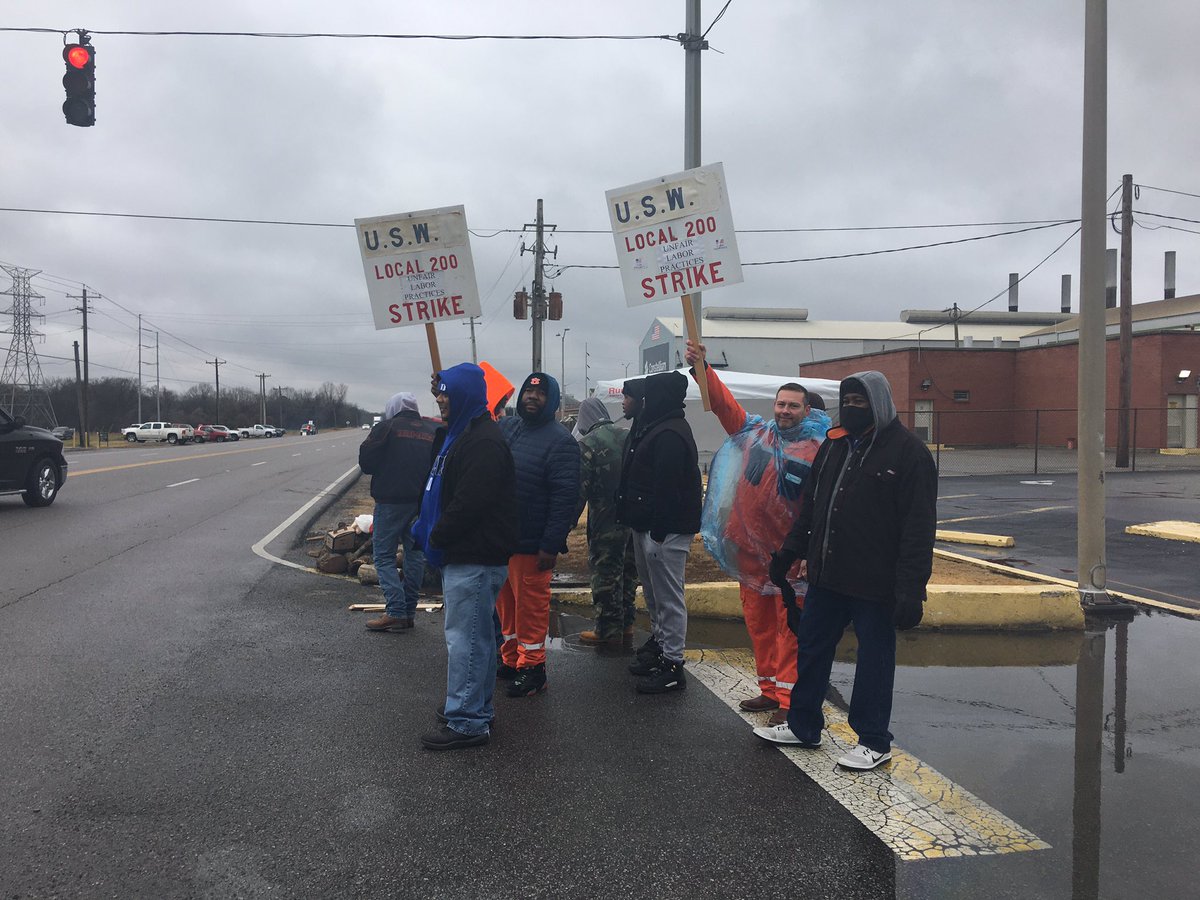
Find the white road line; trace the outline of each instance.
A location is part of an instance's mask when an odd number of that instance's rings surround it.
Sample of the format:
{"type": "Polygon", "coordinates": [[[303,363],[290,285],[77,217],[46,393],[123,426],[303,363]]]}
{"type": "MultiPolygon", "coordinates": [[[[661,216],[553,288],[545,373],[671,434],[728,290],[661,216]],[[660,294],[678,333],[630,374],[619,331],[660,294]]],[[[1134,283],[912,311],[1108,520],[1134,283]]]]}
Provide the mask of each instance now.
{"type": "Polygon", "coordinates": [[[200,480],[199,478],[193,478],[188,480],[187,480],[168,485],[167,488],[172,488],[181,486],[196,482],[200,480]]]}
{"type": "Polygon", "coordinates": [[[258,466],[266,464],[266,461],[263,461],[252,464],[252,467],[258,466]]]}
{"type": "MultiPolygon", "coordinates": [[[[821,748],[812,751],[785,745],[775,745],[794,764],[883,841],[900,859],[911,861],[937,858],[979,856],[1048,849],[1050,845],[915,757],[893,745],[893,762],[868,772],[845,772],[835,763],[839,756],[858,742],[843,713],[827,702],[823,707],[827,728],[821,748]]],[[[764,721],[737,708],[738,700],[758,693],[753,662],[745,651],[687,651],[688,671],[751,725],[764,721]]],[[[760,738],[747,736],[747,742],[763,743],[760,738]]]]}
{"type": "Polygon", "coordinates": [[[937,520],[939,525],[953,523],[994,519],[1036,514],[1045,512],[1067,510],[1076,508],[1069,505],[1061,505],[1009,511],[1009,512],[985,515],[977,515],[937,520]]]}
{"type": "Polygon", "coordinates": [[[297,457],[301,455],[301,453],[294,453],[293,452],[292,457],[297,457]]]}
{"type": "Polygon", "coordinates": [[[252,552],[259,556],[272,562],[306,572],[315,573],[314,569],[277,557],[266,550],[266,546],[322,499],[327,496],[343,481],[359,470],[357,464],[319,492],[295,512],[258,542],[252,546],[252,552]]]}

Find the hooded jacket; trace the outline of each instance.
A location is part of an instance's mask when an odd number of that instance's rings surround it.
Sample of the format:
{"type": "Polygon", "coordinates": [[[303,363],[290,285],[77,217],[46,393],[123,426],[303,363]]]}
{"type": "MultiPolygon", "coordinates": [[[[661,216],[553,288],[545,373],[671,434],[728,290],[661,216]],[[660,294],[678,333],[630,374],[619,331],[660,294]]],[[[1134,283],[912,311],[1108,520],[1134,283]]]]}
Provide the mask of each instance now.
{"type": "Polygon", "coordinates": [[[438,427],[436,423],[420,416],[415,395],[407,391],[393,396],[385,407],[385,419],[374,425],[359,449],[359,465],[363,472],[371,476],[370,495],[379,503],[415,506],[421,499],[433,459],[434,437],[438,427]]]}
{"type": "Polygon", "coordinates": [[[654,540],[661,542],[667,534],[694,534],[699,531],[702,494],[697,450],[691,430],[684,417],[684,402],[687,386],[687,378],[678,372],[665,372],[646,377],[643,405],[635,418],[625,450],[617,499],[617,520],[638,532],[649,532],[654,540]]]}
{"type": "Polygon", "coordinates": [[[927,583],[931,574],[936,525],[937,467],[924,443],[899,422],[887,379],[877,371],[858,372],[841,382],[840,397],[850,392],[865,393],[870,402],[873,426],[856,440],[842,427],[831,429],[802,488],[800,513],[782,546],[807,560],[809,582],[836,592],[892,605],[898,597],[925,599],[927,583]]]}
{"type": "Polygon", "coordinates": [[[488,412],[483,370],[473,364],[462,364],[438,373],[439,390],[449,395],[450,405],[446,434],[427,482],[420,514],[413,530],[415,539],[423,546],[429,563],[438,566],[449,564],[505,565],[515,545],[517,533],[516,482],[511,454],[497,425],[488,412]]]}
{"type": "Polygon", "coordinates": [[[580,488],[577,509],[577,519],[586,506],[588,510],[587,530],[589,545],[609,538],[623,546],[630,530],[616,522],[616,497],[619,489],[624,445],[629,433],[626,429],[612,422],[604,405],[598,398],[590,397],[581,402],[576,430],[580,448],[581,466],[580,488]]]}
{"type": "Polygon", "coordinates": [[[560,404],[560,389],[555,379],[545,373],[535,372],[525,379],[517,396],[518,415],[501,419],[500,426],[513,456],[517,478],[517,493],[521,535],[515,553],[535,554],[541,551],[556,554],[567,552],[566,537],[574,523],[580,475],[580,455],[577,443],[555,417],[560,404]],[[540,413],[531,416],[522,409],[521,398],[530,386],[544,387],[548,400],[540,413]]]}

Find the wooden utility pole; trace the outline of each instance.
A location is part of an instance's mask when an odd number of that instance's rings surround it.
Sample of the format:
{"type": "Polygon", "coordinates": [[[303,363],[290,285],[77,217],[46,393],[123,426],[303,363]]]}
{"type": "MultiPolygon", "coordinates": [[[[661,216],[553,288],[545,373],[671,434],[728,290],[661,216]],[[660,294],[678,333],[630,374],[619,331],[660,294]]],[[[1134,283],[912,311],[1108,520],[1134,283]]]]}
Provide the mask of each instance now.
{"type": "Polygon", "coordinates": [[[1116,468],[1128,468],[1130,463],[1130,428],[1132,381],[1132,342],[1131,249],[1133,217],[1132,209],[1133,191],[1132,174],[1125,174],[1122,181],[1122,203],[1120,253],[1119,366],[1119,395],[1118,399],[1116,468]]]}

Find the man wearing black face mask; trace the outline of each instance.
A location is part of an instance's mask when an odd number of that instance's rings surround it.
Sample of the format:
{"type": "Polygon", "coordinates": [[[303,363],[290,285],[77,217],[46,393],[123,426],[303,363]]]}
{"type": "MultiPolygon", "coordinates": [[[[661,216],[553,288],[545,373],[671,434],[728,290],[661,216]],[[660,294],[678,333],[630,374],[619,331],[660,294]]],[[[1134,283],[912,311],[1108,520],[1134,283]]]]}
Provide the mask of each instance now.
{"type": "Polygon", "coordinates": [[[849,718],[860,744],[837,761],[843,768],[866,771],[890,760],[892,735],[889,729],[895,668],[896,630],[912,629],[921,621],[936,529],[937,469],[924,443],[899,422],[887,379],[880,372],[866,371],[850,376],[840,384],[840,427],[830,430],[802,487],[800,514],[773,561],[786,569],[799,559],[801,576],[809,579],[809,590],[799,626],[797,677],[786,724],[754,729],[757,736],[770,741],[813,749],[820,745],[824,719],[821,711],[836,648],[847,624],[853,621],[859,646],[849,718]]]}

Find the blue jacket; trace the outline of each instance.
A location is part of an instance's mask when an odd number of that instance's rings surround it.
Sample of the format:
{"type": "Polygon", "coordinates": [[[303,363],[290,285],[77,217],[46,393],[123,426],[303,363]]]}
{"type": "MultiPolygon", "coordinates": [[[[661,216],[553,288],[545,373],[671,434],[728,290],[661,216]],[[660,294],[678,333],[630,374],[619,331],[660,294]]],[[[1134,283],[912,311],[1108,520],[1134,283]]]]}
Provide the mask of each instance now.
{"type": "Polygon", "coordinates": [[[567,552],[566,538],[575,521],[580,477],[580,453],[577,443],[566,429],[553,419],[560,404],[560,389],[555,379],[545,373],[532,373],[525,381],[517,395],[518,415],[500,420],[501,427],[512,453],[517,475],[517,496],[521,536],[515,553],[533,554],[543,551],[556,554],[567,552]],[[531,385],[543,386],[547,395],[546,405],[538,415],[530,416],[524,412],[521,398],[531,385]]]}

